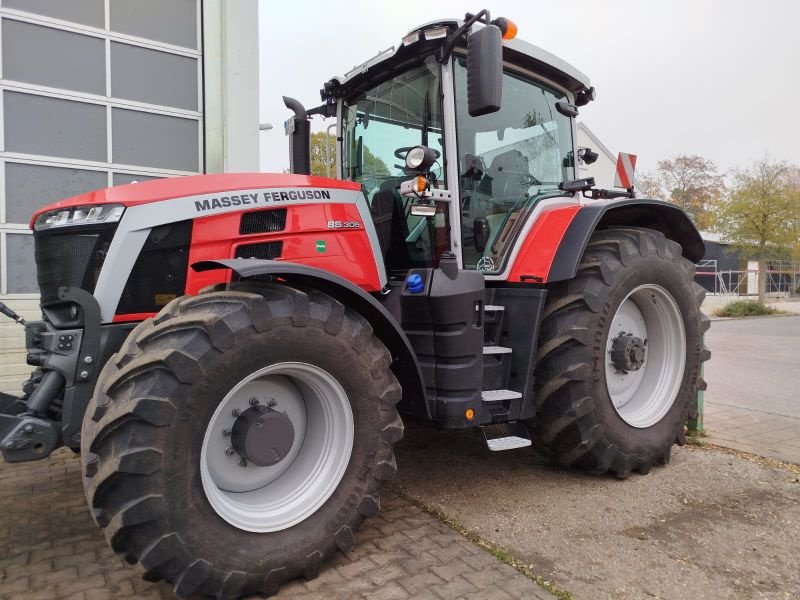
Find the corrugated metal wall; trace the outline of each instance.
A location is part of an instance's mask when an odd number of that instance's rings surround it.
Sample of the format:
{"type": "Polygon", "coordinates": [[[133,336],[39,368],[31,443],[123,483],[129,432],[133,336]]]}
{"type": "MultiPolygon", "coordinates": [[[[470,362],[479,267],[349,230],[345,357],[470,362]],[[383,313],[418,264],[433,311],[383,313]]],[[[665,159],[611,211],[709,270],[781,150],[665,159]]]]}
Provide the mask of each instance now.
{"type": "MultiPolygon", "coordinates": [[[[27,318],[39,318],[32,240],[27,224],[34,210],[55,200],[94,189],[157,178],[204,172],[203,72],[201,2],[197,0],[0,0],[0,298],[27,318]]],[[[0,390],[16,393],[31,370],[24,362],[23,328],[2,317],[0,324],[0,390]]]]}

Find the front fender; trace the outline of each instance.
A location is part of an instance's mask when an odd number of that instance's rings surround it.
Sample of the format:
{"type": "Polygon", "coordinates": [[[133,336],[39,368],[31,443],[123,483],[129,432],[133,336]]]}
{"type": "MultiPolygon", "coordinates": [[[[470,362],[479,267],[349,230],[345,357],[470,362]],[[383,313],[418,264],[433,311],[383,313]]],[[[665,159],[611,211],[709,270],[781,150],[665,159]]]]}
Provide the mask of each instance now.
{"type": "Polygon", "coordinates": [[[431,415],[426,400],[421,369],[407,337],[389,311],[371,295],[345,279],[320,269],[288,262],[256,259],[222,259],[202,261],[193,264],[192,268],[198,272],[220,269],[231,269],[243,279],[261,275],[273,275],[291,283],[303,283],[329,295],[360,314],[370,323],[375,333],[388,349],[393,359],[391,368],[403,388],[403,402],[411,412],[418,416],[430,419],[431,415]]]}
{"type": "Polygon", "coordinates": [[[695,263],[702,259],[705,253],[705,247],[699,232],[685,211],[676,205],[660,200],[626,198],[613,201],[603,201],[583,206],[574,217],[566,230],[553,260],[547,281],[551,282],[572,279],[576,275],[578,267],[588,243],[595,230],[608,228],[629,226],[649,228],[662,233],[669,239],[681,244],[684,257],[695,263]]]}

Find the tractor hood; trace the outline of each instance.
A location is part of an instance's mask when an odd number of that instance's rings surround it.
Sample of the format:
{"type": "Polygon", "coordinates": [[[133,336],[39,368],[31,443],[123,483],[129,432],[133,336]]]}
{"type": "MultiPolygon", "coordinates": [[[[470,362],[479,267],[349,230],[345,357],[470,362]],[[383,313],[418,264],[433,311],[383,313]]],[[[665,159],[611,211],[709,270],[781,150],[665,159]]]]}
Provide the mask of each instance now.
{"type": "Polygon", "coordinates": [[[196,196],[239,190],[276,187],[283,188],[302,188],[311,187],[357,191],[361,189],[360,184],[321,177],[290,174],[250,173],[225,173],[160,179],[97,190],[62,200],[42,207],[33,214],[30,224],[31,229],[38,216],[44,213],[65,208],[113,204],[130,207],[183,197],[196,196]]]}

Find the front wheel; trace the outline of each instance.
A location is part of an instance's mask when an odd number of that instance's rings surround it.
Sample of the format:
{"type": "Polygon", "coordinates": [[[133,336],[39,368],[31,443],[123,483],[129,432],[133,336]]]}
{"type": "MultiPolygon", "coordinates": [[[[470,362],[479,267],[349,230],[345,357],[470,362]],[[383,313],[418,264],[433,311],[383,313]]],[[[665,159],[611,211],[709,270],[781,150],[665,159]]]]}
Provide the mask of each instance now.
{"type": "Polygon", "coordinates": [[[392,445],[401,437],[403,427],[395,408],[401,388],[389,369],[390,355],[362,317],[323,293],[274,284],[261,284],[242,290],[214,292],[174,300],[158,316],[139,325],[104,370],[87,413],[82,439],[84,486],[92,512],[115,551],[144,568],[146,579],[172,581],[179,596],[202,594],[229,599],[252,593],[275,593],[282,582],[299,576],[314,578],[323,562],[337,549],[350,550],[356,529],[364,518],[378,513],[380,484],[396,473],[392,445]]]}
{"type": "Polygon", "coordinates": [[[705,290],[694,282],[694,265],[682,256],[681,246],[654,230],[633,228],[601,230],[593,234],[574,280],[557,283],[550,289],[542,323],[536,373],[536,420],[531,423],[538,443],[550,450],[561,464],[596,472],[610,472],[625,478],[632,471],[647,473],[654,463],[667,463],[673,443],[684,444],[684,426],[689,416],[696,416],[696,393],[706,385],[701,378],[700,365],[709,355],[702,342],[702,334],[708,329],[709,319],[699,311],[705,290]]]}

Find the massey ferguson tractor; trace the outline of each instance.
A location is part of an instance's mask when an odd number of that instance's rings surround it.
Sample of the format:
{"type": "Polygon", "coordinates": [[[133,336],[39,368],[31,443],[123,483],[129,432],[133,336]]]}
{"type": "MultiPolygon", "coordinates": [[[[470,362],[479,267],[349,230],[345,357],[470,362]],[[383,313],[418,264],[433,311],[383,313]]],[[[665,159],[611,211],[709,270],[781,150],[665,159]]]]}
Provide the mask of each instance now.
{"type": "Polygon", "coordinates": [[[594,153],[576,145],[576,115],[595,95],[587,77],[555,56],[515,38],[516,25],[483,11],[462,20],[440,20],[412,30],[399,44],[323,85],[321,106],[308,110],[288,97],[292,173],[203,175],[126,185],[72,197],[39,210],[32,218],[42,319],[25,323],[29,364],[35,368],[20,398],[4,397],[0,419],[0,448],[7,463],[43,459],[62,445],[80,453],[87,504],[115,552],[140,565],[146,579],[171,581],[177,594],[233,598],[252,593],[273,594],[287,579],[314,578],[335,550],[349,551],[362,521],[380,511],[380,487],[397,473],[393,447],[403,434],[402,413],[443,430],[481,430],[491,452],[536,445],[562,465],[623,478],[669,461],[672,444],[684,444],[684,424],[693,413],[707,351],[701,340],[709,322],[700,311],[704,291],[693,282],[694,265],[705,253],[701,238],[685,212],[670,203],[636,198],[633,190],[600,190],[578,170],[594,153]],[[309,116],[336,118],[336,179],[309,176],[309,116]]]}

